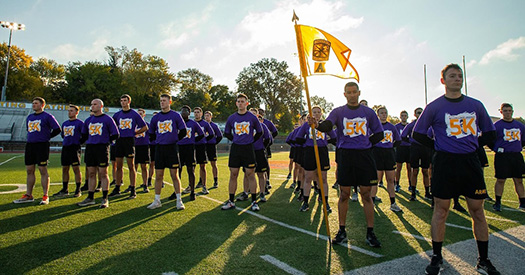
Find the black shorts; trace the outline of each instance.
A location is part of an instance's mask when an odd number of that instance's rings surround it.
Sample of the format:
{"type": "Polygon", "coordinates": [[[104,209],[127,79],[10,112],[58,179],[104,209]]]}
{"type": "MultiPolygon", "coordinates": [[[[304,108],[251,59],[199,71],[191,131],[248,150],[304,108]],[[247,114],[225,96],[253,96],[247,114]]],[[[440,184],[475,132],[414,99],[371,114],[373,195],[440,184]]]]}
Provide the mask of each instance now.
{"type": "Polygon", "coordinates": [[[231,168],[238,168],[242,167],[251,169],[256,167],[256,161],[254,149],[252,144],[240,145],[233,143],[230,149],[228,165],[231,168]]]}
{"type": "Polygon", "coordinates": [[[377,171],[392,171],[396,169],[396,165],[394,149],[392,148],[387,148],[373,147],[373,150],[372,148],[374,158],[376,165],[377,171]]]}
{"type": "Polygon", "coordinates": [[[255,150],[256,164],[255,172],[266,172],[268,169],[268,165],[269,167],[268,161],[266,157],[266,154],[264,149],[260,150],[255,150]]]}
{"type": "Polygon", "coordinates": [[[486,152],[484,148],[479,146],[476,152],[480,161],[481,167],[489,167],[489,164],[486,152]]]}
{"type": "Polygon", "coordinates": [[[135,142],[134,137],[126,137],[122,138],[118,138],[115,143],[114,148],[115,146],[115,157],[118,158],[124,158],[124,157],[128,158],[132,158],[135,156],[135,152],[134,143],[135,142]]]}
{"type": "Polygon", "coordinates": [[[300,146],[296,146],[298,147],[295,147],[294,162],[302,166],[302,164],[304,156],[303,152],[304,148],[305,147],[300,146]]]}
{"type": "Polygon", "coordinates": [[[495,176],[497,179],[516,178],[525,178],[525,165],[523,156],[521,152],[510,152],[506,153],[496,153],[494,159],[495,176]]]}
{"type": "Polygon", "coordinates": [[[114,162],[115,160],[116,162],[116,149],[115,144],[111,144],[113,145],[110,145],[110,161],[114,162]]]}
{"type": "Polygon", "coordinates": [[[49,142],[39,142],[37,143],[26,143],[25,150],[25,166],[30,165],[47,166],[49,158],[50,144],[49,142]]]}
{"type": "Polygon", "coordinates": [[[197,164],[206,164],[208,161],[206,155],[206,144],[202,144],[198,145],[195,145],[195,155],[197,164]]]}
{"type": "Polygon", "coordinates": [[[266,152],[267,158],[271,158],[272,157],[271,146],[269,146],[266,148],[266,152]]]}
{"type": "Polygon", "coordinates": [[[289,159],[292,159],[293,161],[295,154],[295,147],[293,146],[290,147],[289,155],[289,159]]]}
{"type": "Polygon", "coordinates": [[[61,158],[61,165],[64,166],[76,166],[80,165],[81,157],[81,149],[80,145],[70,145],[68,146],[64,146],[62,147],[61,158]]]}
{"type": "MultiPolygon", "coordinates": [[[[317,165],[316,163],[314,147],[310,147],[308,146],[303,148],[303,164],[302,166],[305,170],[309,171],[313,171],[317,169],[317,165]]],[[[327,147],[318,147],[320,164],[321,164],[321,169],[322,171],[326,171],[330,169],[330,162],[329,158],[328,149],[327,147]]]]}
{"type": "Polygon", "coordinates": [[[152,144],[149,145],[150,161],[153,162],[155,161],[156,151],[156,145],[152,144]]]}
{"type": "Polygon", "coordinates": [[[215,144],[206,144],[206,155],[208,160],[211,161],[217,161],[217,149],[215,144]]]}
{"type": "Polygon", "coordinates": [[[467,154],[456,154],[437,151],[433,157],[433,165],[431,179],[432,184],[431,188],[433,196],[442,199],[449,199],[457,197],[460,195],[473,199],[483,199],[487,196],[487,192],[482,169],[477,153],[475,152],[467,154]]]}
{"type": "Polygon", "coordinates": [[[135,164],[149,164],[150,162],[150,152],[149,145],[137,145],[139,146],[135,146],[136,153],[135,156],[135,164]]]}
{"type": "Polygon", "coordinates": [[[180,166],[196,166],[195,155],[195,145],[193,144],[188,144],[184,145],[178,145],[179,152],[180,166]]]}
{"type": "Polygon", "coordinates": [[[371,149],[365,149],[361,150],[355,149],[344,149],[340,148],[338,149],[339,158],[337,163],[338,165],[337,173],[338,183],[342,186],[374,186],[378,184],[376,166],[371,149]]]}
{"type": "Polygon", "coordinates": [[[411,168],[417,168],[428,169],[430,166],[431,158],[432,156],[431,149],[423,145],[417,144],[413,143],[415,144],[411,144],[410,149],[410,162],[411,168]]]}
{"type": "Polygon", "coordinates": [[[398,163],[410,163],[410,146],[397,146],[395,152],[395,161],[398,163]]]}
{"type": "Polygon", "coordinates": [[[109,147],[111,147],[107,144],[87,144],[86,146],[84,158],[84,161],[87,167],[107,167],[109,162],[109,147]]]}
{"type": "Polygon", "coordinates": [[[164,169],[166,168],[175,169],[179,168],[179,159],[178,155],[177,144],[173,144],[161,145],[158,144],[154,146],[156,151],[155,156],[155,169],[164,169]]]}

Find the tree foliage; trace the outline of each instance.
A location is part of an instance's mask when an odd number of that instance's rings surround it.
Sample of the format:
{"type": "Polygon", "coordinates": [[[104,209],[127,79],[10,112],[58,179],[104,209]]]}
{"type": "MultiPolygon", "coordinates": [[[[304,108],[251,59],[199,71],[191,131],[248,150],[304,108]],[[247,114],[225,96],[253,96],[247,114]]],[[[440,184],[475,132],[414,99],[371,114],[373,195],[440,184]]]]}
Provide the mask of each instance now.
{"type": "MultiPolygon", "coordinates": [[[[318,106],[322,108],[324,114],[326,114],[330,113],[334,106],[335,105],[331,102],[328,102],[324,97],[316,96],[315,95],[310,97],[312,107],[314,106],[318,106]]],[[[307,109],[307,108],[308,107],[304,108],[307,109]]]]}

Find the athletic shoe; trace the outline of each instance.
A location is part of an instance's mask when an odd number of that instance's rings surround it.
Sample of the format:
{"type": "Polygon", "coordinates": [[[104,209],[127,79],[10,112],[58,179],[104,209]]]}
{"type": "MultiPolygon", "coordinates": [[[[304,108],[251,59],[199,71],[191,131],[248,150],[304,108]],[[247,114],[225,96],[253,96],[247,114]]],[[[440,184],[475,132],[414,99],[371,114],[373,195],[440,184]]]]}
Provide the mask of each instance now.
{"type": "Polygon", "coordinates": [[[259,201],[262,202],[267,202],[267,200],[264,194],[260,194],[260,196],[259,201]]]}
{"type": "Polygon", "coordinates": [[[375,235],[374,232],[369,232],[368,234],[367,232],[366,240],[367,244],[371,246],[372,247],[377,247],[375,248],[381,247],[381,244],[375,235]]]}
{"type": "Polygon", "coordinates": [[[299,193],[300,191],[300,187],[301,186],[297,185],[294,191],[294,193],[299,193]]]}
{"type": "Polygon", "coordinates": [[[489,259],[488,259],[481,261],[478,257],[478,262],[476,266],[477,271],[482,274],[489,275],[499,275],[501,274],[492,264],[489,259]]]}
{"type": "Polygon", "coordinates": [[[121,193],[126,193],[131,191],[131,186],[129,186],[121,193]]]}
{"type": "Polygon", "coordinates": [[[292,175],[290,172],[287,176],[288,181],[291,177],[292,175]]]}
{"type": "Polygon", "coordinates": [[[110,194],[109,193],[108,197],[112,197],[121,195],[121,193],[119,189],[115,188],[114,188],[110,194]]]}
{"type": "Polygon", "coordinates": [[[289,187],[289,189],[295,189],[296,185],[296,182],[293,182],[289,187]]]}
{"type": "Polygon", "coordinates": [[[462,206],[462,205],[458,203],[459,204],[454,205],[453,208],[454,209],[460,212],[465,213],[468,211],[463,207],[462,206]]]}
{"type": "Polygon", "coordinates": [[[432,198],[433,198],[431,194],[427,193],[424,195],[424,198],[427,200],[432,200],[432,198]]]}
{"type": "Polygon", "coordinates": [[[165,183],[163,181],[161,189],[162,188],[166,187],[165,186],[165,183]]]}
{"type": "Polygon", "coordinates": [[[221,210],[224,210],[235,209],[235,203],[229,200],[221,207],[221,210]]]}
{"type": "Polygon", "coordinates": [[[126,199],[135,199],[137,196],[135,192],[131,193],[130,196],[126,199]]]}
{"type": "Polygon", "coordinates": [[[417,201],[417,199],[415,195],[411,195],[409,199],[409,201],[417,201]]]}
{"type": "Polygon", "coordinates": [[[95,190],[95,192],[101,192],[102,190],[101,186],[101,182],[99,182],[95,190]]]}
{"type": "Polygon", "coordinates": [[[242,192],[241,195],[239,195],[236,199],[236,201],[246,201],[248,198],[248,194],[244,192],[242,192]]]}
{"type": "Polygon", "coordinates": [[[270,194],[270,193],[268,188],[265,188],[264,194],[266,195],[270,194]]]}
{"type": "Polygon", "coordinates": [[[143,193],[149,193],[149,189],[146,184],[143,188],[143,193]]]}
{"type": "Polygon", "coordinates": [[[272,187],[269,180],[267,180],[266,183],[266,187],[267,189],[271,189],[272,187]]]}
{"type": "Polygon", "coordinates": [[[78,197],[82,196],[82,192],[80,190],[76,190],[73,196],[74,197],[78,197]]]}
{"type": "Polygon", "coordinates": [[[155,200],[154,198],[154,200],[148,207],[147,205],[147,209],[154,209],[159,208],[163,205],[162,204],[160,200],[155,200]]]}
{"type": "Polygon", "coordinates": [[[500,212],[502,211],[501,208],[501,204],[494,204],[493,206],[493,210],[500,212]]]}
{"type": "Polygon", "coordinates": [[[304,202],[301,206],[299,210],[301,212],[307,212],[309,210],[309,206],[308,203],[304,202]]]}
{"type": "Polygon", "coordinates": [[[328,214],[332,213],[332,210],[329,204],[327,204],[327,212],[328,214]]]}
{"type": "Polygon", "coordinates": [[[209,194],[209,192],[205,186],[203,187],[202,188],[201,194],[205,195],[209,194]]]}
{"type": "Polygon", "coordinates": [[[200,179],[199,181],[195,187],[195,188],[199,188],[203,187],[202,181],[200,179]]]}
{"type": "Polygon", "coordinates": [[[45,205],[49,204],[49,197],[47,196],[43,196],[41,201],[40,204],[41,205],[45,205]]]}
{"type": "Polygon", "coordinates": [[[77,203],[77,205],[82,207],[86,206],[93,205],[95,204],[95,200],[93,199],[87,198],[85,199],[81,202],[77,203]]]}
{"type": "Polygon", "coordinates": [[[401,189],[399,184],[396,184],[395,187],[395,192],[399,193],[401,189]]]}
{"type": "Polygon", "coordinates": [[[390,209],[391,211],[396,212],[403,212],[401,208],[395,203],[393,203],[392,205],[391,203],[390,209]]]}
{"type": "Polygon", "coordinates": [[[260,209],[257,202],[255,201],[251,203],[251,210],[254,211],[259,211],[260,209]]]}
{"type": "Polygon", "coordinates": [[[380,181],[378,184],[378,187],[384,187],[383,182],[384,181],[380,181]]]}
{"type": "Polygon", "coordinates": [[[347,241],[347,236],[346,231],[339,229],[339,230],[336,235],[335,238],[332,239],[332,244],[338,244],[347,241]]]}
{"type": "Polygon", "coordinates": [[[214,182],[213,187],[214,188],[218,188],[218,182],[214,182]]]}
{"type": "Polygon", "coordinates": [[[430,263],[426,268],[425,270],[425,274],[430,275],[439,275],[441,270],[443,269],[443,261],[442,257],[436,256],[438,255],[433,255],[430,263]]]}
{"type": "Polygon", "coordinates": [[[68,191],[60,190],[60,191],[54,194],[53,193],[53,197],[65,197],[69,195],[69,192],[68,191]]]}
{"type": "Polygon", "coordinates": [[[13,201],[13,203],[18,204],[22,203],[26,203],[33,202],[34,200],[33,196],[25,194],[21,197],[22,198],[13,201]]]}
{"type": "Polygon", "coordinates": [[[89,187],[87,183],[85,183],[81,188],[80,190],[83,191],[88,191],[89,189],[89,187]]]}
{"type": "Polygon", "coordinates": [[[339,186],[338,182],[335,182],[332,186],[333,189],[338,189],[339,187],[339,186]]]}
{"type": "Polygon", "coordinates": [[[354,202],[358,202],[358,197],[357,193],[353,193],[351,197],[351,200],[354,202]]]}
{"type": "Polygon", "coordinates": [[[196,198],[196,197],[195,193],[190,193],[189,197],[190,199],[190,201],[194,201],[196,198]]]}
{"type": "Polygon", "coordinates": [[[184,203],[183,205],[182,199],[181,201],[180,199],[176,201],[176,206],[178,210],[184,210],[185,208],[184,203]]]}
{"type": "Polygon", "coordinates": [[[115,179],[114,181],[113,179],[110,184],[110,186],[114,186],[116,183],[115,179]]]}
{"type": "Polygon", "coordinates": [[[304,201],[304,197],[301,195],[300,194],[297,198],[297,201],[302,202],[304,201]]]}
{"type": "MultiPolygon", "coordinates": [[[[409,193],[410,192],[412,192],[412,188],[414,187],[410,186],[408,188],[409,193]]],[[[416,189],[416,194],[419,194],[419,190],[416,189]]]]}
{"type": "Polygon", "coordinates": [[[314,192],[315,194],[319,194],[320,193],[320,189],[314,186],[314,192]]]}
{"type": "Polygon", "coordinates": [[[520,210],[525,211],[525,205],[521,205],[517,208],[520,210]]]}
{"type": "Polygon", "coordinates": [[[375,197],[374,202],[381,203],[382,203],[382,199],[378,197],[375,197]]]}
{"type": "Polygon", "coordinates": [[[99,207],[100,208],[108,208],[109,206],[109,201],[106,197],[106,199],[102,199],[102,201],[99,207]]]}
{"type": "Polygon", "coordinates": [[[189,186],[182,191],[183,194],[187,194],[191,193],[191,187],[189,186]]]}
{"type": "Polygon", "coordinates": [[[173,200],[177,198],[176,195],[176,194],[174,191],[168,198],[168,200],[173,200]]]}

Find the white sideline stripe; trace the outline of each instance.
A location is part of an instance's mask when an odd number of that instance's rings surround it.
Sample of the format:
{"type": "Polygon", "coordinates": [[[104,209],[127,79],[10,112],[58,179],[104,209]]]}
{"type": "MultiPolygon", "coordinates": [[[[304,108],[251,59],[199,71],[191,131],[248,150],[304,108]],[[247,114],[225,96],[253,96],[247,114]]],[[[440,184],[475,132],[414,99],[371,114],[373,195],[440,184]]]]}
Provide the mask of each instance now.
{"type": "Polygon", "coordinates": [[[490,219],[495,220],[507,222],[517,223],[521,223],[520,222],[513,220],[501,218],[499,218],[488,216],[484,216],[487,218],[485,219],[490,219]]]}
{"type": "Polygon", "coordinates": [[[305,275],[307,274],[303,272],[298,270],[283,262],[269,255],[263,255],[259,257],[263,258],[262,259],[274,265],[284,271],[290,274],[297,275],[305,275]]]}
{"type": "Polygon", "coordinates": [[[512,211],[517,212],[525,212],[522,210],[513,208],[503,207],[504,210],[512,211]]]}
{"type": "MultiPolygon", "coordinates": [[[[323,235],[316,233],[297,227],[272,219],[249,210],[240,208],[241,207],[236,207],[237,210],[254,216],[267,221],[281,226],[287,228],[309,235],[320,239],[328,241],[330,237],[323,235]]],[[[343,246],[356,251],[376,258],[383,257],[383,255],[372,252],[359,247],[354,246],[347,243],[340,243],[339,245],[343,246]]],[[[223,202],[209,197],[204,196],[202,197],[220,204],[223,204],[223,202]]]]}
{"type": "Polygon", "coordinates": [[[462,229],[472,231],[472,228],[471,227],[467,227],[454,224],[448,223],[444,223],[448,226],[462,229]]]}
{"type": "Polygon", "coordinates": [[[1,163],[0,162],[0,166],[14,159],[23,156],[21,155],[17,155],[19,156],[15,156],[1,163]]]}
{"type": "Polygon", "coordinates": [[[411,234],[406,232],[402,232],[395,230],[391,232],[405,236],[412,237],[413,237],[413,238],[426,241],[430,243],[431,241],[431,239],[418,235],[411,234]]]}
{"type": "Polygon", "coordinates": [[[171,271],[173,272],[163,272],[162,275],[178,275],[178,273],[171,271]]]}

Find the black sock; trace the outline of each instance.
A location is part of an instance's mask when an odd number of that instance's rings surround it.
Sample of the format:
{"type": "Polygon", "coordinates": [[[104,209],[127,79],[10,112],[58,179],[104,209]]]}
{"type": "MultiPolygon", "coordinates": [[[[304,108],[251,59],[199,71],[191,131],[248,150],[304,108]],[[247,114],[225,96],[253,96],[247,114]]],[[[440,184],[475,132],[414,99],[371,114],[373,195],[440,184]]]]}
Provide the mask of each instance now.
{"type": "Polygon", "coordinates": [[[412,191],[411,189],[412,194],[411,195],[412,197],[416,197],[416,187],[414,186],[412,186],[412,191]]]}
{"type": "Polygon", "coordinates": [[[97,188],[101,188],[101,181],[98,181],[98,183],[97,188]]]}
{"type": "Polygon", "coordinates": [[[303,202],[307,204],[308,204],[309,198],[309,196],[303,195],[303,202]]]}
{"type": "Polygon", "coordinates": [[[315,188],[318,188],[318,184],[317,181],[313,181],[313,184],[315,188]]]}
{"type": "Polygon", "coordinates": [[[148,177],[147,182],[149,185],[151,183],[152,179],[151,177],[148,177]]]}
{"type": "Polygon", "coordinates": [[[483,261],[487,259],[488,257],[488,241],[476,241],[477,243],[478,251],[480,260],[483,261]]]}
{"type": "Polygon", "coordinates": [[[301,181],[297,181],[297,188],[301,188],[301,181]]]}
{"type": "Polygon", "coordinates": [[[232,202],[234,202],[234,194],[229,194],[229,200],[232,202]]]}
{"type": "Polygon", "coordinates": [[[429,186],[425,186],[424,189],[425,187],[425,194],[429,194],[429,186]]]}
{"type": "Polygon", "coordinates": [[[525,204],[525,197],[523,198],[519,198],[520,204],[520,206],[524,206],[525,204]]]}
{"type": "Polygon", "coordinates": [[[354,192],[357,193],[358,193],[358,187],[356,186],[354,186],[354,192]]]}
{"type": "Polygon", "coordinates": [[[495,196],[496,202],[494,203],[498,204],[501,204],[501,200],[502,196],[496,196],[498,195],[495,196]]]}
{"type": "Polygon", "coordinates": [[[300,188],[300,196],[303,196],[304,198],[304,189],[302,188],[300,188]]]}
{"type": "Polygon", "coordinates": [[[433,254],[439,257],[440,258],[442,258],[442,246],[443,242],[440,242],[432,241],[433,254]]]}
{"type": "Polygon", "coordinates": [[[86,178],[85,182],[85,186],[88,186],[88,180],[86,178]]]}
{"type": "Polygon", "coordinates": [[[214,177],[214,183],[217,183],[218,182],[218,178],[216,177],[214,177]]]}
{"type": "Polygon", "coordinates": [[[328,205],[328,196],[325,196],[325,200],[327,205],[328,205]]]}
{"type": "Polygon", "coordinates": [[[375,198],[377,197],[373,196],[371,197],[372,201],[375,201],[375,198]]]}
{"type": "Polygon", "coordinates": [[[455,197],[453,198],[454,204],[454,206],[459,204],[459,197],[455,197]]]}
{"type": "Polygon", "coordinates": [[[395,197],[390,197],[390,203],[393,204],[395,203],[395,197]]]}
{"type": "Polygon", "coordinates": [[[367,234],[372,233],[373,233],[373,227],[367,227],[367,234]]]}
{"type": "Polygon", "coordinates": [[[339,228],[340,231],[345,231],[345,225],[340,225],[339,228]]]}
{"type": "Polygon", "coordinates": [[[135,194],[135,186],[130,186],[130,190],[131,194],[135,194]]]}
{"type": "Polygon", "coordinates": [[[76,189],[77,191],[80,190],[81,186],[81,182],[76,182],[76,189]]]}
{"type": "Polygon", "coordinates": [[[252,193],[251,196],[252,202],[256,202],[257,198],[257,194],[256,193],[252,193]]]}
{"type": "Polygon", "coordinates": [[[63,187],[62,191],[68,191],[68,182],[63,182],[63,187]]]}
{"type": "Polygon", "coordinates": [[[103,197],[101,198],[106,199],[107,199],[108,195],[108,190],[103,190],[102,193],[103,193],[103,197]]]}
{"type": "Polygon", "coordinates": [[[116,191],[120,191],[120,185],[116,185],[114,189],[116,191]]]}
{"type": "Polygon", "coordinates": [[[88,199],[92,199],[93,201],[94,197],[94,193],[96,192],[88,191],[88,199]]]}

